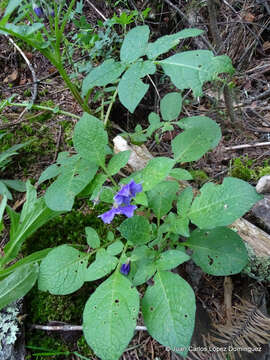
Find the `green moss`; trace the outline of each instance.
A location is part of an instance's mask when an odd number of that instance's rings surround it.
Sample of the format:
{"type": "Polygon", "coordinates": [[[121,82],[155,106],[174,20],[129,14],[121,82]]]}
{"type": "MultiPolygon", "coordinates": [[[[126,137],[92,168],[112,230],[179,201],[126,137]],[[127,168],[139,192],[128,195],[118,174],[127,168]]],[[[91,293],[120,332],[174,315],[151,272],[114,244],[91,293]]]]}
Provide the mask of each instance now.
{"type": "Polygon", "coordinates": [[[189,171],[193,177],[194,181],[198,182],[197,183],[201,184],[208,180],[209,178],[207,174],[202,170],[189,170],[189,171]]]}
{"type": "Polygon", "coordinates": [[[246,181],[258,181],[262,176],[270,174],[270,166],[268,162],[269,161],[265,161],[262,166],[254,166],[254,160],[250,159],[247,157],[241,157],[234,159],[230,167],[230,173],[229,171],[230,176],[236,177],[246,181]]]}
{"type": "Polygon", "coordinates": [[[94,208],[85,206],[84,200],[77,200],[72,211],[54,219],[40,229],[31,237],[26,241],[23,247],[23,253],[28,254],[50,247],[58,246],[64,244],[86,245],[85,227],[88,226],[93,227],[97,232],[101,240],[101,245],[107,244],[107,235],[108,231],[114,231],[113,225],[107,225],[103,223],[101,219],[96,216],[108,210],[108,207],[101,204],[94,208]],[[83,206],[83,210],[79,209],[83,206]]]}
{"type": "Polygon", "coordinates": [[[33,355],[39,353],[58,352],[62,352],[69,351],[67,345],[63,343],[61,339],[55,337],[51,337],[44,331],[35,330],[33,333],[27,332],[26,335],[26,345],[28,349],[28,355],[24,358],[27,360],[34,360],[32,359],[41,360],[47,360],[49,359],[54,360],[58,360],[67,359],[66,355],[64,357],[49,355],[51,356],[33,355]],[[36,347],[38,349],[33,349],[36,347]]]}
{"type": "Polygon", "coordinates": [[[84,356],[89,357],[89,359],[92,359],[94,357],[94,353],[93,352],[87,343],[83,335],[77,342],[78,352],[84,356]]]}
{"type": "Polygon", "coordinates": [[[249,181],[253,180],[257,178],[256,172],[254,169],[250,169],[253,164],[253,160],[252,160],[247,157],[240,157],[235,159],[234,159],[231,165],[229,174],[231,175],[229,176],[235,177],[241,179],[245,181],[249,181]]]}

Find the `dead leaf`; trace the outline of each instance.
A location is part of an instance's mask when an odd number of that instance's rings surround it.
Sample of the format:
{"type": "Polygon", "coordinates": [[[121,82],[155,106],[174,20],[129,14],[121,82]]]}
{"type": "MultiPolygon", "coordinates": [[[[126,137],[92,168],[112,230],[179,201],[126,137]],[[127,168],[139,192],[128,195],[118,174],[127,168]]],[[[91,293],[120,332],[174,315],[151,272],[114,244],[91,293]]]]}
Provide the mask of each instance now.
{"type": "Polygon", "coordinates": [[[255,18],[255,17],[252,13],[248,12],[243,16],[243,19],[248,22],[253,22],[255,18]]]}
{"type": "Polygon", "coordinates": [[[4,83],[13,82],[17,80],[19,76],[18,75],[18,71],[15,69],[12,73],[7,76],[3,81],[4,83]]]}

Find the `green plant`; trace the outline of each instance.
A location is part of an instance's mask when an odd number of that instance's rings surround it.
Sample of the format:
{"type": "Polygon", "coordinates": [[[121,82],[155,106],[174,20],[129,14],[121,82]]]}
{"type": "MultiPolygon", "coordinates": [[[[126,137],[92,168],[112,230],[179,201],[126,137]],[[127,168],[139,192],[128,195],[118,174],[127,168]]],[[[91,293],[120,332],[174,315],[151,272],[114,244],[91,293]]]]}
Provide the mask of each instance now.
{"type": "MultiPolygon", "coordinates": [[[[12,195],[9,190],[8,188],[10,188],[20,192],[24,192],[25,190],[25,183],[22,181],[18,180],[0,179],[0,194],[2,198],[1,204],[0,207],[0,228],[2,231],[3,227],[2,216],[7,203],[7,200],[11,200],[12,199],[12,195]]],[[[17,151],[31,143],[31,141],[21,144],[17,144],[0,153],[0,168],[3,172],[9,163],[10,165],[11,159],[14,155],[17,155],[17,151]]],[[[7,134],[5,133],[1,133],[0,135],[0,139],[1,139],[7,134]]]]}
{"type": "MultiPolygon", "coordinates": [[[[78,100],[85,112],[76,124],[72,140],[76,153],[71,156],[66,152],[59,153],[56,163],[48,167],[40,176],[39,184],[51,180],[44,197],[37,200],[35,191],[28,182],[27,189],[27,201],[20,216],[8,208],[11,223],[10,240],[4,249],[4,255],[0,260],[0,287],[4,290],[0,296],[0,306],[7,304],[11,299],[24,295],[33,285],[38,277],[39,289],[57,295],[67,295],[80,289],[84,283],[106,278],[96,289],[86,303],[83,314],[83,329],[86,340],[97,356],[105,360],[113,360],[119,358],[133,336],[140,305],[140,296],[136,288],[153,278],[153,285],[148,285],[141,301],[141,309],[148,332],[160,343],[173,349],[183,356],[187,354],[194,327],[195,315],[195,295],[189,284],[180,276],[169,271],[191,259],[207,273],[219,276],[235,274],[241,271],[247,263],[247,251],[240,236],[227,226],[248,211],[254,203],[261,199],[252,186],[242,180],[228,177],[219,185],[210,182],[202,186],[198,195],[194,197],[191,186],[179,192],[178,180],[189,180],[193,176],[186,170],[180,168],[182,164],[200,159],[205,153],[218,145],[221,135],[220,127],[208,117],[198,116],[176,120],[182,109],[181,91],[191,88],[195,96],[201,95],[204,83],[218,78],[219,73],[230,73],[234,70],[228,56],[214,56],[212,52],[203,50],[178,53],[162,60],[156,60],[178,44],[181,39],[199,35],[202,31],[190,28],[149,43],[150,32],[148,26],[138,26],[128,32],[120,49],[120,62],[110,58],[91,71],[83,81],[81,94],[78,100]],[[151,159],[144,168],[117,183],[117,174],[128,162],[131,152],[127,151],[112,155],[106,130],[112,105],[118,95],[121,102],[130,112],[134,111],[150,87],[142,81],[144,77],[155,73],[158,65],[179,91],[166,95],[161,103],[162,124],[157,114],[153,113],[149,119],[150,125],[149,136],[159,128],[171,129],[174,125],[180,133],[171,141],[173,158],[159,157],[151,159]],[[99,235],[94,227],[85,226],[85,248],[66,244],[32,254],[9,267],[5,267],[18,253],[23,241],[47,221],[61,212],[70,211],[78,195],[90,197],[94,204],[101,202],[108,206],[107,211],[97,216],[107,225],[116,219],[121,223],[104,237],[99,235]],[[88,101],[94,87],[104,87],[117,83],[103,121],[89,114],[88,101]],[[198,228],[190,232],[190,222],[198,228]],[[185,248],[192,250],[192,254],[188,255],[185,248]],[[10,284],[14,287],[11,295],[10,284]],[[109,179],[111,186],[105,184],[109,179]]],[[[24,30],[24,36],[19,25],[8,24],[1,19],[0,29],[24,39],[50,58],[54,50],[57,66],[61,58],[59,54],[63,25],[67,19],[65,14],[60,28],[56,15],[54,29],[56,36],[56,44],[50,43],[44,48],[44,39],[39,31],[43,26],[34,24],[24,30]]],[[[64,72],[58,71],[66,80],[64,72]]],[[[71,12],[72,4],[66,13],[71,12]]]]}

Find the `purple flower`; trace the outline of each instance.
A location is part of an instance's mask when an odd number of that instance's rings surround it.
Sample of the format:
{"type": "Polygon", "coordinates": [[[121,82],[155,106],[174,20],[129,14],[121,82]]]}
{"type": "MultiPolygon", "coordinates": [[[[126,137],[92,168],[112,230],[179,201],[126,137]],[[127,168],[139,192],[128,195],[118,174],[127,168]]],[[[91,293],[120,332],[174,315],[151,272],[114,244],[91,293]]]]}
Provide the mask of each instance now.
{"type": "Polygon", "coordinates": [[[115,214],[120,214],[124,215],[129,218],[133,216],[134,215],[134,211],[137,207],[134,205],[130,205],[130,201],[131,201],[133,197],[135,197],[137,193],[142,191],[142,185],[140,184],[136,184],[133,179],[129,184],[124,185],[120,190],[114,197],[115,203],[113,207],[108,211],[98,216],[102,219],[104,223],[109,224],[114,218],[115,214]],[[126,206],[121,206],[121,205],[125,205],[126,206]]]}
{"type": "Polygon", "coordinates": [[[34,4],[33,9],[36,15],[40,18],[44,16],[44,14],[43,9],[39,6],[35,5],[34,4]]]}
{"type": "Polygon", "coordinates": [[[120,272],[124,275],[128,275],[130,271],[130,263],[129,261],[126,263],[122,264],[121,269],[120,267],[120,272]]]}
{"type": "Polygon", "coordinates": [[[53,17],[55,16],[55,13],[53,9],[51,12],[50,10],[50,16],[53,17]]]}
{"type": "Polygon", "coordinates": [[[130,217],[132,217],[134,213],[134,211],[137,207],[134,205],[127,205],[129,206],[119,207],[112,207],[112,209],[98,216],[99,217],[103,220],[103,222],[107,224],[111,223],[111,222],[116,214],[120,214],[124,215],[129,218],[130,217]]]}
{"type": "Polygon", "coordinates": [[[124,204],[129,205],[132,198],[136,196],[136,192],[137,193],[142,191],[142,185],[140,184],[136,184],[134,180],[132,179],[130,183],[123,186],[119,192],[115,195],[114,199],[117,205],[118,204],[119,205],[124,204]]]}

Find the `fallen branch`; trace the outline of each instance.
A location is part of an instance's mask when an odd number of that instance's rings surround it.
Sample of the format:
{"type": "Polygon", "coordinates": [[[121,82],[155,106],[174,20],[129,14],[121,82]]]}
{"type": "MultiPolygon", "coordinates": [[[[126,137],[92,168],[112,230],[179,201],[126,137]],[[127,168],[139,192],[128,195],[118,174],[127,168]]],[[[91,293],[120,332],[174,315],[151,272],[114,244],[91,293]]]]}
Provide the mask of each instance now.
{"type": "Polygon", "coordinates": [[[238,145],[229,147],[225,147],[224,150],[227,151],[240,149],[256,147],[265,146],[269,146],[270,144],[270,142],[262,142],[262,143],[246,144],[238,145]]]}
{"type": "Polygon", "coordinates": [[[20,54],[22,56],[31,72],[33,80],[33,84],[32,99],[31,98],[33,105],[35,101],[37,96],[37,79],[34,68],[33,67],[28,59],[24,53],[21,49],[13,40],[13,39],[6,35],[6,36],[8,40],[17,50],[20,54]]]}
{"type": "MultiPolygon", "coordinates": [[[[30,327],[30,329],[42,330],[47,331],[83,331],[83,327],[80,325],[65,325],[49,326],[43,325],[31,324],[30,327]]],[[[144,326],[136,326],[135,330],[138,331],[145,331],[148,329],[144,326]]]]}

